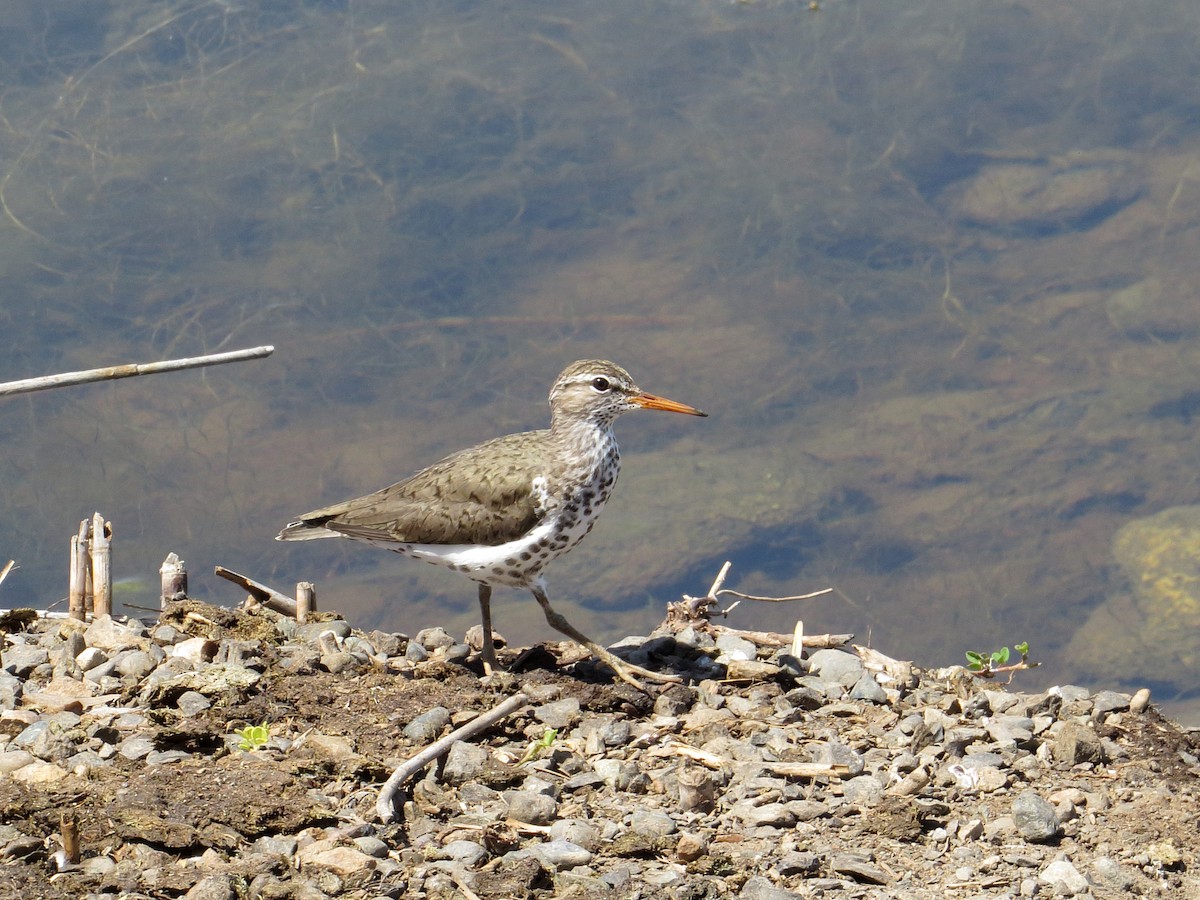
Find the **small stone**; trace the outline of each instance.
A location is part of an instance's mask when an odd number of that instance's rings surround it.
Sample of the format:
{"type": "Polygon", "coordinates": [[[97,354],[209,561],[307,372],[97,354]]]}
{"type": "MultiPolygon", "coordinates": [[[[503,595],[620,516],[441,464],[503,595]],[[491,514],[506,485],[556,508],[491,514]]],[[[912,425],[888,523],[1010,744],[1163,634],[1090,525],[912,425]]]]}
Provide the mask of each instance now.
{"type": "Polygon", "coordinates": [[[349,738],[339,735],[331,735],[315,730],[309,732],[304,739],[305,744],[319,756],[336,761],[340,761],[357,757],[353,744],[349,738]]]}
{"type": "Polygon", "coordinates": [[[542,825],[547,824],[554,820],[557,810],[557,803],[553,798],[543,793],[531,791],[505,791],[503,796],[508,808],[508,815],[518,821],[535,825],[542,825]]]}
{"type": "Polygon", "coordinates": [[[327,621],[320,621],[297,626],[295,630],[295,639],[311,644],[318,643],[322,635],[330,631],[336,640],[343,640],[351,634],[352,629],[349,623],[342,619],[332,619],[327,621]]]}
{"type": "Polygon", "coordinates": [[[114,657],[116,670],[122,677],[135,681],[140,681],[156,668],[157,664],[149,652],[138,649],[123,652],[114,657]]]}
{"type": "Polygon", "coordinates": [[[1031,842],[1042,842],[1051,841],[1059,835],[1061,827],[1053,806],[1033,790],[1024,790],[1014,801],[1012,807],[1012,816],[1014,824],[1021,836],[1031,842]]]}
{"type": "Polygon", "coordinates": [[[15,644],[4,649],[2,660],[4,670],[20,678],[27,678],[37,666],[48,663],[49,659],[48,651],[39,647],[23,644],[15,644]]]}
{"type": "Polygon", "coordinates": [[[763,876],[755,875],[747,879],[738,895],[741,900],[803,900],[804,895],[786,890],[776,886],[763,876]]]}
{"type": "Polygon", "coordinates": [[[679,840],[676,845],[675,852],[677,858],[686,863],[694,862],[707,854],[709,847],[708,840],[702,835],[689,832],[681,833],[679,840]]]}
{"type": "Polygon", "coordinates": [[[781,876],[812,875],[819,870],[821,859],[817,854],[810,851],[789,851],[781,855],[775,867],[781,876]]]}
{"type": "Polygon", "coordinates": [[[487,750],[481,746],[457,740],[450,748],[442,771],[443,779],[450,785],[460,785],[475,780],[483,773],[487,760],[487,750]]]}
{"type": "Polygon", "coordinates": [[[812,654],[809,660],[810,671],[825,681],[838,683],[848,688],[856,684],[863,671],[862,661],[855,655],[834,649],[821,649],[812,654]]]}
{"type": "Polygon", "coordinates": [[[1038,881],[1054,890],[1061,896],[1073,896],[1089,891],[1089,883],[1086,877],[1079,872],[1072,863],[1066,860],[1056,860],[1045,867],[1038,875],[1038,881]]]}
{"type": "Polygon", "coordinates": [[[295,837],[285,836],[266,835],[259,838],[252,845],[254,852],[269,856],[278,856],[290,858],[297,852],[298,842],[295,837]]]}
{"type": "Polygon", "coordinates": [[[146,765],[159,765],[178,762],[188,758],[192,755],[186,751],[180,750],[173,750],[159,751],[155,750],[145,755],[145,760],[146,765]]]}
{"type": "Polygon", "coordinates": [[[572,697],[559,700],[536,707],[533,711],[534,717],[540,722],[550,728],[562,730],[573,724],[579,719],[581,707],[578,698],[572,697]]]}
{"type": "Polygon", "coordinates": [[[430,654],[427,650],[414,640],[409,642],[404,653],[404,658],[410,662],[415,663],[424,662],[430,658],[430,654]]]}
{"type": "Polygon", "coordinates": [[[812,762],[833,765],[845,765],[849,767],[849,775],[854,776],[860,775],[865,770],[865,763],[862,756],[850,747],[836,740],[820,743],[812,752],[812,762]]]}
{"type": "Polygon", "coordinates": [[[662,837],[673,834],[679,829],[670,815],[658,810],[646,809],[634,809],[631,818],[630,827],[633,831],[653,837],[662,837]]]}
{"type": "Polygon", "coordinates": [[[755,645],[750,641],[732,632],[724,632],[716,638],[716,648],[720,651],[717,661],[721,663],[727,663],[732,660],[755,660],[757,653],[755,645]]]}
{"type": "Polygon", "coordinates": [[[118,746],[119,753],[127,759],[134,760],[142,759],[155,749],[153,740],[145,735],[135,734],[121,741],[118,746]]]}
{"type": "Polygon", "coordinates": [[[307,867],[327,869],[344,876],[363,871],[373,871],[376,865],[376,859],[355,848],[342,846],[312,851],[318,844],[297,851],[297,860],[307,867]]]}
{"type": "Polygon", "coordinates": [[[850,699],[882,704],[887,702],[887,694],[880,684],[876,681],[872,674],[864,671],[855,684],[848,695],[850,699]]]}
{"type": "Polygon", "coordinates": [[[1147,688],[1143,688],[1136,691],[1130,701],[1130,712],[1137,714],[1144,713],[1150,704],[1151,698],[1151,691],[1147,688]]]}
{"type": "Polygon", "coordinates": [[[580,846],[569,841],[558,839],[544,843],[531,846],[528,851],[551,870],[558,871],[569,869],[589,863],[592,858],[592,853],[580,846]]]}
{"type": "Polygon", "coordinates": [[[636,789],[641,773],[634,761],[605,758],[596,760],[593,764],[596,774],[600,776],[606,784],[618,791],[630,791],[636,789]]]}
{"type": "Polygon", "coordinates": [[[829,867],[836,873],[848,876],[858,882],[870,884],[885,885],[891,880],[886,872],[880,867],[872,863],[870,857],[865,854],[855,853],[843,853],[832,855],[829,860],[829,867]]]}
{"type": "MultiPolygon", "coordinates": [[[[443,857],[470,868],[477,866],[487,858],[487,852],[484,846],[474,841],[466,840],[457,840],[447,843],[441,850],[443,857]]],[[[384,844],[385,851],[383,855],[386,856],[387,848],[384,844]]]]}
{"type": "Polygon", "coordinates": [[[0,776],[5,775],[9,775],[17,770],[34,762],[35,758],[32,754],[25,750],[17,749],[0,751],[0,776]]]}
{"type": "Polygon", "coordinates": [[[403,729],[404,736],[413,743],[424,744],[432,742],[450,723],[450,713],[446,708],[439,706],[430,709],[412,719],[403,729]]]}
{"type": "Polygon", "coordinates": [[[1112,857],[1102,856],[1093,860],[1092,869],[1096,880],[1099,884],[1112,890],[1124,893],[1128,891],[1134,884],[1136,880],[1135,874],[1112,857]]]}
{"type": "Polygon", "coordinates": [[[884,788],[881,782],[873,775],[861,775],[842,782],[843,795],[847,801],[858,806],[871,807],[879,803],[884,794],[884,788]]]}
{"type": "Polygon", "coordinates": [[[137,646],[140,638],[144,636],[145,628],[132,619],[129,625],[118,624],[109,614],[94,619],[84,632],[84,638],[88,646],[109,650],[119,650],[137,646]]]}
{"type": "Polygon", "coordinates": [[[1109,713],[1130,709],[1131,699],[1130,695],[1108,690],[1103,690],[1096,693],[1092,699],[1093,705],[1093,716],[1101,722],[1109,713]]]}
{"type": "Polygon", "coordinates": [[[201,693],[194,691],[185,691],[176,700],[176,706],[185,717],[194,717],[212,706],[211,702],[201,693]]]}
{"type": "Polygon", "coordinates": [[[237,894],[234,887],[233,880],[228,874],[212,874],[201,877],[184,895],[184,900],[236,900],[237,894]]]}
{"type": "Polygon", "coordinates": [[[552,840],[560,839],[569,841],[593,852],[597,851],[602,846],[602,837],[599,828],[590,821],[582,819],[561,819],[550,825],[549,834],[552,840]]]}
{"type": "Polygon", "coordinates": [[[1053,753],[1056,760],[1065,765],[1072,766],[1084,763],[1102,763],[1105,757],[1100,738],[1091,727],[1072,722],[1065,722],[1053,741],[1053,753]]]}
{"type": "Polygon", "coordinates": [[[789,827],[795,824],[796,818],[795,813],[784,803],[768,803],[760,805],[755,805],[747,800],[734,804],[729,813],[749,826],[789,827]]]}
{"type": "Polygon", "coordinates": [[[388,857],[390,849],[386,843],[378,838],[371,835],[364,835],[351,839],[357,849],[366,854],[376,859],[384,859],[388,857]]]}
{"type": "Polygon", "coordinates": [[[339,674],[345,672],[352,671],[361,665],[360,661],[353,654],[343,650],[335,650],[331,652],[325,652],[320,655],[320,665],[331,674],[339,674]]]}
{"type": "Polygon", "coordinates": [[[67,777],[67,770],[53,763],[36,760],[10,774],[16,782],[33,785],[46,785],[53,784],[67,777]]]}
{"type": "Polygon", "coordinates": [[[456,644],[456,640],[441,627],[432,627],[420,630],[414,638],[414,642],[429,651],[444,650],[456,644]]]}

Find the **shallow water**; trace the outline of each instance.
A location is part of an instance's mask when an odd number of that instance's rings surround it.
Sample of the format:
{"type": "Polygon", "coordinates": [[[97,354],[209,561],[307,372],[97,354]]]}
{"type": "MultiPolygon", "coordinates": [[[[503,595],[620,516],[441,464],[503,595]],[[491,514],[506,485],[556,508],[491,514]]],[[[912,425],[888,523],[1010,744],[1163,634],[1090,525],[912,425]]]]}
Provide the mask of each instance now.
{"type": "MultiPolygon", "coordinates": [[[[188,560],[194,595],[235,604],[238,591],[208,575],[217,563],[280,587],[314,579],[323,605],[389,630],[475,622],[474,588],[447,573],[351,544],[278,545],[271,538],[291,515],[380,487],[470,442],[545,423],[545,390],[565,362],[598,354],[626,364],[646,389],[706,408],[710,420],[630,415],[618,424],[627,464],[614,498],[591,538],[550,572],[552,594],[580,627],[606,639],[651,628],[679,592],[702,593],[725,558],[734,562],[731,586],[753,593],[792,594],[832,585],[835,595],[799,608],[742,604],[732,621],[746,628],[850,632],[890,653],[937,665],[1026,639],[1044,665],[1020,684],[1154,682],[1159,698],[1194,689],[1196,671],[1145,648],[1145,671],[1109,671],[1102,648],[1068,651],[1073,634],[1117,592],[1111,538],[1128,521],[1198,499],[1195,385],[1200,313],[1194,294],[1200,190],[1193,62],[1200,10],[1181,2],[838,2],[526,4],[493,8],[433,3],[97,3],[49,13],[32,0],[0,10],[0,273],[0,379],[274,343],[271,360],[0,400],[0,556],[21,566],[0,588],[0,604],[46,604],[65,594],[68,537],[94,508],[114,522],[117,577],[152,577],[168,550],[188,560]]],[[[496,625],[520,642],[552,636],[531,599],[501,595],[496,625]]]]}

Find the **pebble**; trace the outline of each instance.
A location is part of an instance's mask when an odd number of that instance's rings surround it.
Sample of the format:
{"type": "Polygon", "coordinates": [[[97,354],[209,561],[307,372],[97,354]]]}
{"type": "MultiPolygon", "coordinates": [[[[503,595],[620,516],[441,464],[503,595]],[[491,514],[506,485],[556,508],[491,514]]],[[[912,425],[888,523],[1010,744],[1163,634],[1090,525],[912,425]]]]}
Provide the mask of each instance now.
{"type": "Polygon", "coordinates": [[[1030,842],[1043,842],[1052,840],[1060,834],[1061,826],[1053,806],[1033,790],[1025,790],[1020,793],[1012,804],[1012,816],[1014,824],[1021,836],[1030,842]]]}
{"type": "Polygon", "coordinates": [[[1066,860],[1057,860],[1048,864],[1038,875],[1038,882],[1052,889],[1060,896],[1074,896],[1087,892],[1090,886],[1086,877],[1076,869],[1072,863],[1066,860]]]}
{"type": "Polygon", "coordinates": [[[427,744],[435,740],[450,723],[450,711],[443,707],[436,706],[418,715],[405,725],[402,732],[406,739],[416,744],[427,744]]]}
{"type": "Polygon", "coordinates": [[[640,809],[633,811],[630,821],[630,827],[633,831],[653,837],[663,837],[673,834],[678,830],[678,826],[672,817],[666,813],[658,810],[640,809]]]}
{"type": "Polygon", "coordinates": [[[837,683],[847,687],[852,687],[857,683],[863,672],[863,663],[856,655],[833,649],[821,649],[812,654],[809,661],[810,670],[823,681],[837,683]]]}
{"type": "Polygon", "coordinates": [[[529,848],[529,852],[551,870],[560,871],[588,864],[591,860],[593,855],[590,851],[583,847],[564,839],[556,839],[540,844],[536,844],[529,848]]]}
{"type": "MultiPolygon", "coordinates": [[[[469,867],[474,867],[482,863],[487,857],[487,850],[483,845],[475,841],[467,840],[456,840],[448,843],[442,849],[443,857],[469,867]]],[[[383,844],[385,852],[381,855],[386,855],[387,845],[383,844]]]]}
{"type": "Polygon", "coordinates": [[[557,809],[557,804],[553,797],[537,791],[522,791],[505,791],[503,797],[508,809],[508,815],[517,821],[535,825],[544,825],[554,820],[557,809]]]}
{"type": "Polygon", "coordinates": [[[456,741],[451,747],[444,764],[442,772],[443,779],[449,784],[454,785],[464,784],[479,777],[484,770],[488,755],[485,747],[461,741],[456,741]]]}
{"type": "Polygon", "coordinates": [[[565,729],[579,720],[581,707],[578,698],[571,697],[544,704],[533,710],[534,717],[548,727],[556,729],[565,729]]]}
{"type": "Polygon", "coordinates": [[[49,654],[46,650],[39,647],[18,643],[4,649],[3,658],[3,669],[18,678],[28,678],[38,666],[48,663],[49,659],[49,654]]]}

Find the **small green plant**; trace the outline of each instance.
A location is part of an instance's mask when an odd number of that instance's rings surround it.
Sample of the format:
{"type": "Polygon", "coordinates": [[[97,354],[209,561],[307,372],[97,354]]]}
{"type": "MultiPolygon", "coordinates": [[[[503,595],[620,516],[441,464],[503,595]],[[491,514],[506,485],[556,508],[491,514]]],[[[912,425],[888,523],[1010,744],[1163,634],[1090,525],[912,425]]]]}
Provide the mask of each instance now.
{"type": "Polygon", "coordinates": [[[1005,646],[990,653],[974,651],[966,651],[965,655],[968,663],[967,669],[981,678],[992,678],[1003,673],[1008,673],[1010,682],[1017,671],[1035,668],[1041,663],[1029,662],[1029,642],[1020,642],[1013,647],[1020,656],[1020,661],[1009,666],[1011,655],[1009,647],[1005,646]]]}
{"type": "Polygon", "coordinates": [[[239,749],[248,752],[258,750],[265,746],[270,739],[270,728],[266,721],[259,725],[249,725],[233,733],[240,739],[239,749]]]}
{"type": "Polygon", "coordinates": [[[558,733],[556,729],[547,728],[541,738],[533,742],[524,755],[516,764],[516,766],[521,766],[538,756],[543,750],[548,749],[552,746],[557,738],[558,733]]]}

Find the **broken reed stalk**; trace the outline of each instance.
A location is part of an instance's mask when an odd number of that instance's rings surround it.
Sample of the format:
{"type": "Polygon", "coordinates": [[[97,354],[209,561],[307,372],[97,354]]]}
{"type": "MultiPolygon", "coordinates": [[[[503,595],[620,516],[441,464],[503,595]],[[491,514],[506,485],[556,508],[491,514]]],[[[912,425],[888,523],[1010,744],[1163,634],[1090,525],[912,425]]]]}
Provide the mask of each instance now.
{"type": "Polygon", "coordinates": [[[2,568],[0,568],[0,583],[1,585],[12,569],[16,568],[14,560],[9,560],[7,564],[2,568]]]}
{"type": "Polygon", "coordinates": [[[244,575],[232,571],[220,566],[215,566],[215,574],[244,588],[248,591],[247,605],[254,601],[284,615],[295,618],[297,614],[296,601],[244,575]]]}
{"type": "Polygon", "coordinates": [[[316,595],[315,586],[310,582],[299,582],[296,587],[296,622],[302,625],[307,623],[312,613],[316,611],[316,595]]]}
{"type": "Polygon", "coordinates": [[[61,826],[62,849],[67,863],[73,865],[79,864],[81,858],[80,843],[77,819],[73,811],[63,812],[60,820],[61,826]]]}
{"type": "Polygon", "coordinates": [[[176,359],[144,364],[128,364],[43,376],[0,384],[0,397],[4,396],[93,382],[217,365],[269,356],[274,350],[273,346],[265,345],[259,347],[197,357],[176,359]]]}
{"type": "Polygon", "coordinates": [[[184,561],[180,559],[176,553],[169,552],[160,569],[160,596],[161,608],[165,609],[169,602],[186,599],[188,590],[188,576],[184,561]]]}
{"type": "Polygon", "coordinates": [[[93,515],[92,534],[90,550],[93,599],[93,613],[96,617],[107,615],[111,616],[112,610],[111,547],[111,523],[106,522],[98,511],[93,515]]]}
{"type": "Polygon", "coordinates": [[[89,610],[96,616],[111,615],[112,604],[111,555],[112,525],[97,511],[91,518],[82,520],[78,532],[70,537],[71,552],[69,576],[68,615],[77,620],[86,620],[89,610]]]}
{"type": "Polygon", "coordinates": [[[71,552],[69,576],[68,613],[70,618],[82,621],[86,619],[87,609],[86,597],[87,593],[87,537],[90,526],[89,520],[83,520],[77,533],[72,535],[70,543],[71,552]]]}

